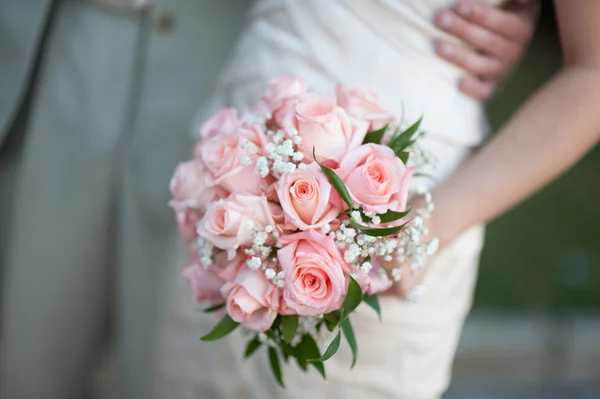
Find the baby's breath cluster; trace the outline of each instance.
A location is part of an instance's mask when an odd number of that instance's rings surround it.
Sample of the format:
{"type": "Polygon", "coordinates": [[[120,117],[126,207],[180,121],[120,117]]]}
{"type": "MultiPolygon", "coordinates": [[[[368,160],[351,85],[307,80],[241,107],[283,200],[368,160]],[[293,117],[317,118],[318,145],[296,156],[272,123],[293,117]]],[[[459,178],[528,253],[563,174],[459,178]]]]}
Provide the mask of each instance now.
{"type": "Polygon", "coordinates": [[[213,264],[212,260],[214,249],[214,247],[212,243],[202,237],[197,237],[195,244],[195,249],[199,259],[201,265],[205,270],[213,264]]]}
{"type": "MultiPolygon", "coordinates": [[[[433,238],[429,243],[423,242],[423,236],[428,235],[428,230],[424,222],[431,216],[434,206],[430,192],[424,187],[417,187],[417,194],[423,196],[425,203],[424,207],[416,210],[416,215],[412,220],[399,234],[397,238],[398,245],[395,254],[395,260],[399,265],[408,264],[413,273],[424,267],[428,259],[437,252],[438,246],[438,238],[433,238]]],[[[396,281],[401,280],[401,269],[398,267],[391,270],[392,278],[396,281]]]]}
{"type": "MultiPolygon", "coordinates": [[[[282,130],[267,130],[266,134],[271,141],[265,145],[265,154],[257,158],[255,162],[256,170],[263,178],[270,174],[276,177],[282,176],[281,174],[294,171],[304,159],[304,154],[298,148],[302,141],[296,129],[290,129],[286,131],[282,130]]],[[[243,161],[250,165],[252,161],[249,157],[243,161]]]]}
{"type": "Polygon", "coordinates": [[[279,237],[279,233],[271,225],[263,226],[257,223],[256,225],[247,227],[253,228],[254,232],[252,236],[253,244],[251,248],[245,249],[245,253],[248,257],[246,264],[252,270],[262,270],[266,278],[272,281],[275,286],[280,287],[284,287],[284,274],[279,267],[276,255],[276,250],[281,246],[276,242],[279,237]]]}
{"type": "MultiPolygon", "coordinates": [[[[359,272],[368,273],[374,269],[372,259],[379,258],[386,262],[395,261],[399,266],[387,271],[383,267],[376,270],[384,280],[390,278],[394,281],[400,281],[402,272],[401,266],[408,264],[413,273],[424,267],[429,257],[437,251],[439,241],[435,238],[429,242],[423,242],[423,238],[428,232],[425,222],[429,217],[434,208],[430,192],[424,187],[418,187],[416,194],[423,196],[425,204],[423,208],[415,210],[416,215],[399,233],[390,236],[378,237],[365,234],[353,227],[348,219],[343,221],[337,230],[332,231],[328,224],[320,232],[334,237],[335,244],[343,253],[345,261],[354,268],[355,274],[359,272]]],[[[360,210],[354,210],[350,212],[350,217],[360,224],[381,225],[381,219],[377,214],[360,210]]]]}

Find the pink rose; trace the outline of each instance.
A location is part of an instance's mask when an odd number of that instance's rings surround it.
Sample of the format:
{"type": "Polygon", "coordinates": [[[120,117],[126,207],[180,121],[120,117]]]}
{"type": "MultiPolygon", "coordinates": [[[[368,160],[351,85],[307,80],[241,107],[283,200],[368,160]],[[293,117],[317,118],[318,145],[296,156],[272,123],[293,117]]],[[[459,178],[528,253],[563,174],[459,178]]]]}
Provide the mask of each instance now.
{"type": "Polygon", "coordinates": [[[202,213],[205,209],[207,204],[219,198],[224,198],[227,194],[223,189],[217,186],[213,187],[208,187],[205,183],[205,177],[206,171],[203,165],[200,161],[194,160],[178,164],[170,182],[170,189],[173,199],[168,204],[176,210],[183,210],[187,208],[191,208],[202,213]]]}
{"type": "Polygon", "coordinates": [[[333,237],[320,234],[313,230],[309,230],[282,237],[278,241],[284,246],[276,252],[285,276],[285,285],[283,298],[288,308],[303,316],[313,316],[322,314],[341,308],[346,292],[346,279],[345,272],[349,272],[349,267],[344,261],[335,245],[333,237]]]}
{"type": "Polygon", "coordinates": [[[233,282],[225,284],[221,291],[222,295],[226,298],[226,307],[228,315],[235,321],[256,332],[262,332],[266,331],[270,328],[278,313],[280,292],[264,275],[262,271],[254,271],[244,266],[239,272],[233,282]]]}
{"type": "Polygon", "coordinates": [[[332,205],[330,201],[332,187],[327,178],[322,172],[316,162],[308,165],[305,169],[299,169],[282,175],[278,181],[277,194],[279,201],[284,212],[286,223],[290,224],[296,228],[303,230],[322,227],[336,218],[340,210],[332,205]]]}
{"type": "Polygon", "coordinates": [[[412,168],[407,168],[388,146],[374,144],[365,144],[348,152],[341,161],[337,174],[344,181],[353,200],[366,210],[378,213],[384,213],[388,210],[401,212],[406,210],[407,199],[413,172],[412,168]]]}
{"type": "Polygon", "coordinates": [[[307,91],[307,85],[303,78],[296,76],[283,76],[268,83],[266,91],[257,105],[252,109],[256,113],[263,114],[270,113],[276,125],[281,126],[283,119],[292,111],[300,96],[303,96],[307,91]]]}
{"type": "Polygon", "coordinates": [[[222,300],[221,289],[225,283],[221,278],[211,271],[204,268],[197,264],[192,264],[183,270],[182,274],[187,280],[191,289],[194,302],[199,303],[203,301],[208,301],[212,303],[217,303],[222,300]]]}
{"type": "Polygon", "coordinates": [[[264,227],[268,225],[275,229],[276,225],[273,214],[281,213],[279,206],[268,202],[264,196],[251,196],[236,194],[225,199],[217,201],[210,204],[203,218],[198,224],[198,234],[209,241],[218,248],[228,251],[230,260],[234,255],[237,248],[252,244],[253,237],[257,225],[264,227]]]}
{"type": "Polygon", "coordinates": [[[360,146],[366,134],[366,126],[357,125],[353,126],[345,111],[336,104],[335,97],[322,94],[307,94],[295,105],[294,112],[284,119],[283,126],[288,131],[297,130],[302,142],[300,146],[303,150],[304,156],[308,159],[313,159],[313,146],[320,161],[327,160],[339,161],[348,150],[360,146]]]}
{"type": "Polygon", "coordinates": [[[373,131],[381,129],[387,124],[395,120],[394,116],[383,104],[381,97],[377,94],[362,86],[344,86],[340,84],[337,86],[336,91],[338,104],[352,117],[364,120],[370,122],[369,131],[373,131]]]}
{"type": "Polygon", "coordinates": [[[217,112],[214,116],[205,122],[201,127],[201,138],[206,139],[211,138],[223,134],[230,134],[235,132],[240,127],[240,123],[237,117],[237,112],[235,108],[223,108],[217,112]]]}
{"type": "Polygon", "coordinates": [[[260,126],[254,125],[246,128],[241,128],[230,134],[216,136],[200,142],[199,147],[200,157],[207,169],[206,182],[208,187],[221,186],[229,192],[249,194],[260,194],[261,188],[269,182],[260,176],[255,170],[254,161],[262,154],[265,143],[265,135],[260,126]]]}
{"type": "Polygon", "coordinates": [[[186,242],[190,243],[196,240],[197,236],[197,223],[201,217],[198,212],[192,209],[186,208],[179,210],[175,210],[176,221],[178,228],[178,233],[186,242]]]}

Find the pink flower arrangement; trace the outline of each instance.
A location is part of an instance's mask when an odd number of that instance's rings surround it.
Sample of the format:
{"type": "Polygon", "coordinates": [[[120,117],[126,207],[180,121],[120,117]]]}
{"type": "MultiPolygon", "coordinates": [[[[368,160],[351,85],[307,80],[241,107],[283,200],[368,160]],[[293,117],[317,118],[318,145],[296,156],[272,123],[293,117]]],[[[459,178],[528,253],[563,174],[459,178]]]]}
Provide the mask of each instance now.
{"type": "Polygon", "coordinates": [[[399,275],[392,270],[391,277],[382,265],[389,261],[424,263],[425,256],[413,238],[421,233],[424,214],[416,214],[412,223],[407,223],[409,193],[418,162],[406,163],[416,150],[419,122],[403,130],[379,96],[364,87],[339,85],[335,95],[309,92],[302,77],[286,76],[270,82],[264,96],[238,119],[238,111],[230,107],[220,110],[201,127],[201,139],[194,149],[194,158],[176,167],[170,186],[179,233],[190,248],[192,263],[182,271],[190,286],[194,302],[210,304],[209,310],[221,309],[222,318],[204,340],[209,341],[223,337],[240,325],[256,334],[247,348],[247,356],[269,340],[269,356],[277,380],[281,383],[278,347],[286,357],[296,357],[302,368],[311,364],[324,374],[323,362],[333,355],[343,334],[355,352],[356,346],[348,315],[363,302],[379,312],[376,294],[388,289],[399,275]],[[330,346],[321,356],[317,343],[321,329],[338,332],[330,346]]]}

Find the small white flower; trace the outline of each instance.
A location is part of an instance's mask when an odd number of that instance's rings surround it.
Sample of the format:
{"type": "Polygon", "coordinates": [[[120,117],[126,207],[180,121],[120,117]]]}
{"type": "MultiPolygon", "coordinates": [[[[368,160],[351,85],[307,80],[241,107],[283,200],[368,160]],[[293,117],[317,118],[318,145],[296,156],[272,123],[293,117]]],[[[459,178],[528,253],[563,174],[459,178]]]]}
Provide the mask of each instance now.
{"type": "Polygon", "coordinates": [[[372,223],[376,225],[379,225],[381,222],[381,220],[379,216],[373,216],[372,219],[372,223]]]}
{"type": "Polygon", "coordinates": [[[321,233],[324,234],[328,234],[330,232],[331,228],[332,227],[328,224],[325,224],[321,229],[321,233]]]}
{"type": "Polygon", "coordinates": [[[267,225],[264,230],[266,233],[270,233],[273,232],[273,227],[271,225],[267,225]]]}
{"type": "Polygon", "coordinates": [[[361,266],[361,270],[365,273],[369,273],[372,269],[373,267],[371,263],[369,262],[363,262],[363,264],[361,266]]]}
{"type": "Polygon", "coordinates": [[[276,147],[274,143],[267,143],[265,146],[265,151],[270,154],[276,151],[276,147]]]}
{"type": "Polygon", "coordinates": [[[248,158],[247,155],[245,158],[244,156],[241,160],[242,165],[248,166],[252,164],[252,161],[249,156],[248,158]]]}
{"type": "Polygon", "coordinates": [[[351,212],[351,216],[356,222],[360,223],[362,222],[362,218],[360,212],[357,210],[355,210],[351,212]]]}
{"type": "Polygon", "coordinates": [[[264,245],[267,239],[268,238],[266,233],[262,232],[257,232],[254,239],[254,244],[258,246],[260,246],[264,245]]]}
{"type": "Polygon", "coordinates": [[[262,263],[261,259],[258,257],[254,256],[246,262],[248,266],[251,270],[257,270],[261,267],[262,263]]]}
{"type": "Polygon", "coordinates": [[[277,287],[281,288],[285,287],[285,281],[283,280],[277,280],[274,282],[277,287]]]}
{"type": "Polygon", "coordinates": [[[300,145],[302,142],[302,138],[298,135],[297,135],[293,137],[293,143],[296,145],[300,145]]]}
{"type": "Polygon", "coordinates": [[[292,159],[297,162],[302,161],[304,158],[304,154],[300,152],[294,152],[292,156],[292,159]]]}
{"type": "Polygon", "coordinates": [[[265,270],[265,277],[268,279],[272,279],[276,277],[276,273],[274,269],[269,268],[265,270]]]}
{"type": "Polygon", "coordinates": [[[258,333],[257,337],[259,341],[259,342],[263,343],[267,341],[268,340],[268,336],[264,333],[260,332],[262,333],[258,333]]]}

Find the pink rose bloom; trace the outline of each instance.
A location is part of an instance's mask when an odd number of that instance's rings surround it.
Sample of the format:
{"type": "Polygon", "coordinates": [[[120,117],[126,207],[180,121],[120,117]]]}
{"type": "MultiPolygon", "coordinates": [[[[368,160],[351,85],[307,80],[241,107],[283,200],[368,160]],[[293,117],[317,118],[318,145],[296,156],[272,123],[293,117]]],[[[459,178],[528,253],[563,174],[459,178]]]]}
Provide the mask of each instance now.
{"type": "Polygon", "coordinates": [[[350,271],[335,245],[333,237],[320,234],[313,229],[281,237],[278,241],[284,246],[276,252],[285,276],[285,285],[283,298],[287,307],[302,316],[313,316],[323,314],[340,308],[345,297],[347,283],[345,273],[350,271]]]}
{"type": "Polygon", "coordinates": [[[193,264],[186,267],[182,272],[182,274],[187,280],[191,289],[194,302],[199,303],[204,301],[208,301],[212,303],[217,303],[222,300],[221,289],[225,283],[221,278],[211,271],[203,268],[197,264],[193,264]]]}
{"type": "Polygon", "coordinates": [[[237,117],[237,112],[235,108],[222,108],[211,118],[204,123],[201,127],[201,137],[205,139],[211,138],[223,134],[230,134],[235,132],[240,127],[240,123],[237,117]]]}
{"type": "Polygon", "coordinates": [[[277,126],[281,126],[284,118],[292,111],[294,106],[298,101],[300,97],[307,93],[307,85],[303,78],[296,76],[283,76],[268,83],[266,91],[257,105],[253,109],[254,113],[264,114],[268,113],[272,114],[273,119],[277,126]]]}
{"type": "Polygon", "coordinates": [[[340,84],[336,88],[336,92],[338,104],[352,117],[368,121],[370,125],[368,130],[373,131],[381,129],[387,124],[395,120],[394,116],[383,104],[381,97],[377,94],[362,86],[344,86],[340,84]]]}
{"type": "Polygon", "coordinates": [[[195,241],[198,236],[196,231],[197,229],[197,223],[201,217],[198,212],[192,209],[186,208],[181,210],[175,210],[175,213],[178,230],[178,234],[188,243],[195,241]]]}
{"type": "Polygon", "coordinates": [[[176,210],[183,210],[187,208],[191,208],[202,213],[205,209],[207,204],[219,198],[224,198],[227,194],[223,189],[217,186],[213,187],[208,187],[205,183],[205,177],[206,171],[202,163],[197,160],[179,163],[170,181],[170,189],[173,199],[168,204],[176,210]]]}
{"type": "Polygon", "coordinates": [[[327,178],[316,163],[311,163],[304,169],[296,169],[295,171],[283,174],[278,181],[277,194],[279,201],[284,212],[286,223],[292,225],[294,229],[306,230],[312,228],[319,228],[330,222],[338,216],[340,210],[332,205],[330,201],[331,194],[333,189],[327,178]]]}
{"type": "Polygon", "coordinates": [[[351,150],[344,156],[336,172],[346,185],[352,199],[366,210],[378,213],[384,213],[388,210],[401,212],[406,210],[409,189],[414,169],[407,168],[388,146],[369,143],[351,150]]]}
{"type": "Polygon", "coordinates": [[[200,142],[199,149],[200,157],[207,169],[206,182],[208,187],[220,186],[232,193],[259,194],[263,186],[268,182],[255,171],[254,161],[261,155],[265,144],[265,135],[260,126],[254,125],[250,127],[237,129],[234,133],[216,136],[200,142]],[[248,165],[242,161],[247,157],[253,162],[248,165]]]}
{"type": "Polygon", "coordinates": [[[256,225],[277,227],[273,215],[281,212],[279,206],[268,202],[265,196],[251,196],[236,194],[225,199],[214,202],[209,205],[203,218],[198,224],[198,234],[209,241],[218,248],[228,251],[230,260],[235,256],[235,251],[241,246],[251,246],[256,225]]]}
{"type": "Polygon", "coordinates": [[[329,160],[339,161],[348,150],[360,146],[366,134],[366,126],[357,125],[353,126],[345,111],[337,105],[335,97],[323,94],[307,94],[295,105],[294,112],[286,117],[283,123],[284,129],[288,131],[296,130],[303,141],[300,145],[306,158],[313,160],[313,146],[320,161],[329,160]]]}
{"type": "Polygon", "coordinates": [[[228,315],[235,321],[252,330],[258,332],[262,332],[266,331],[270,328],[278,313],[280,292],[264,275],[262,271],[254,271],[244,266],[239,272],[233,282],[225,284],[222,288],[221,293],[226,299],[226,307],[228,315]]]}

